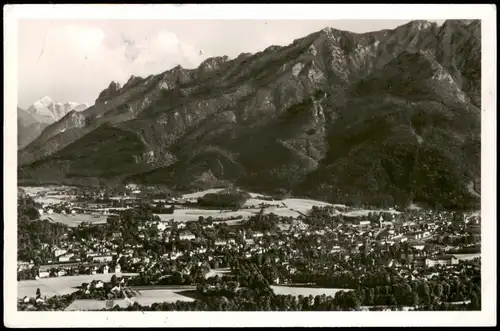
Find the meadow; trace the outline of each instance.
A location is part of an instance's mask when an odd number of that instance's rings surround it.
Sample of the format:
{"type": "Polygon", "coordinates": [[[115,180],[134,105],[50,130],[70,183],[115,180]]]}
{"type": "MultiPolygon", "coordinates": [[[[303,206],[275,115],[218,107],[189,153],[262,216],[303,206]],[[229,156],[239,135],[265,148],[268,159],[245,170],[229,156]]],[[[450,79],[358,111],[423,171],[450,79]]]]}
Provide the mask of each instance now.
{"type": "MultiPolygon", "coordinates": [[[[106,282],[110,281],[113,273],[107,274],[84,275],[72,276],[65,276],[59,277],[43,278],[36,280],[26,280],[17,282],[18,290],[18,298],[21,298],[25,296],[34,297],[36,293],[37,288],[39,288],[43,297],[44,296],[50,297],[56,295],[61,295],[70,294],[78,290],[78,287],[85,282],[89,283],[93,280],[100,280],[106,282]]],[[[124,273],[115,275],[119,276],[133,276],[138,274],[130,273],[124,273]]]]}
{"type": "Polygon", "coordinates": [[[61,223],[66,225],[70,227],[77,227],[80,223],[85,222],[95,224],[101,224],[106,223],[107,217],[110,215],[96,214],[82,214],[68,215],[53,213],[54,214],[46,215],[42,216],[42,219],[47,219],[50,221],[57,223],[61,223]]]}
{"type": "MultiPolygon", "coordinates": [[[[155,214],[163,221],[169,221],[172,219],[176,222],[184,222],[197,221],[200,216],[225,219],[237,217],[242,218],[238,220],[230,220],[224,221],[229,225],[237,225],[243,220],[247,219],[261,211],[263,205],[266,205],[263,212],[267,214],[272,213],[284,217],[290,217],[297,218],[302,215],[307,215],[313,206],[323,207],[324,206],[331,206],[346,207],[343,205],[336,205],[320,201],[308,199],[290,198],[279,200],[273,200],[259,199],[262,197],[267,197],[261,194],[249,192],[251,198],[247,200],[242,209],[237,211],[216,209],[218,210],[201,209],[197,208],[176,209],[173,214],[155,214]]],[[[106,222],[107,215],[97,214],[87,214],[65,215],[54,213],[43,217],[55,222],[59,222],[74,227],[78,226],[82,222],[101,224],[106,222]]],[[[72,196],[58,194],[58,191],[64,190],[67,187],[24,187],[25,191],[31,194],[38,194],[42,192],[51,193],[51,195],[41,196],[36,196],[35,200],[41,203],[57,203],[65,201],[71,201],[72,196]]],[[[209,193],[215,193],[224,189],[211,189],[183,195],[184,199],[195,199],[203,196],[209,193]]],[[[363,210],[359,209],[342,212],[344,215],[353,217],[367,215],[371,212],[379,212],[383,210],[363,210]]],[[[400,213],[393,210],[384,210],[382,211],[393,213],[400,213]]],[[[105,210],[106,208],[99,210],[95,210],[96,212],[105,210]]]]}

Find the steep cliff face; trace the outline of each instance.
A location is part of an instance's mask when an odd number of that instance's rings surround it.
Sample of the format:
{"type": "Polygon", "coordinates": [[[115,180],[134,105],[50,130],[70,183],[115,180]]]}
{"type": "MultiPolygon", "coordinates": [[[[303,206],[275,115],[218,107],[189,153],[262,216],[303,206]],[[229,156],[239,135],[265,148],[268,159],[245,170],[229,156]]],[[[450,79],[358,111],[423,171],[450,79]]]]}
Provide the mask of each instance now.
{"type": "MultiPolygon", "coordinates": [[[[448,21],[440,27],[426,21],[414,21],[394,29],[358,34],[327,28],[300,39],[285,47],[272,46],[256,54],[242,54],[232,61],[226,57],[209,58],[193,71],[179,67],[145,79],[132,76],[123,87],[113,82],[99,96],[94,106],[82,112],[69,114],[45,130],[42,136],[19,153],[24,178],[37,179],[51,163],[64,161],[70,168],[77,169],[82,141],[98,143],[87,157],[96,161],[105,153],[119,153],[120,163],[112,162],[117,169],[111,173],[103,168],[89,166],[93,171],[82,173],[72,170],[71,175],[145,182],[159,182],[186,189],[194,185],[203,187],[229,181],[260,190],[281,189],[338,200],[368,200],[377,194],[380,201],[398,195],[413,199],[428,199],[427,192],[435,181],[415,193],[409,183],[398,182],[400,174],[390,177],[397,171],[386,155],[407,155],[408,159],[430,153],[459,172],[448,176],[468,179],[477,176],[480,92],[480,22],[448,21]],[[353,192],[370,186],[366,196],[353,198],[353,192]],[[113,130],[113,138],[103,134],[103,130],[113,130]],[[401,138],[409,144],[396,147],[401,138]],[[370,166],[370,157],[378,166],[370,166]],[[123,145],[133,139],[133,145],[123,145]]],[[[68,171],[60,167],[58,178],[68,178],[68,171]]],[[[460,188],[454,187],[444,191],[461,195],[460,188]]],[[[416,172],[412,180],[422,181],[416,172]]]]}

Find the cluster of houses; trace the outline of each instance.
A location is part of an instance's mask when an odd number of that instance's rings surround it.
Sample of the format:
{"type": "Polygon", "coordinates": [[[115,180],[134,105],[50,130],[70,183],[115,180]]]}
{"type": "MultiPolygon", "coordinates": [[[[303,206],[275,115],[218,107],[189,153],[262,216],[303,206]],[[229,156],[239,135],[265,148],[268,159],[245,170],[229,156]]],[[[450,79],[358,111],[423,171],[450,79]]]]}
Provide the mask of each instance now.
{"type": "MultiPolygon", "coordinates": [[[[288,259],[298,258],[303,254],[299,248],[294,247],[293,241],[315,238],[311,241],[316,244],[310,249],[317,249],[318,253],[328,252],[332,253],[343,252],[347,255],[359,252],[360,247],[367,243],[371,243],[369,250],[373,250],[376,244],[392,245],[398,243],[408,242],[416,251],[420,251],[421,258],[416,260],[415,265],[422,263],[427,266],[440,265],[452,265],[458,263],[456,258],[447,256],[426,257],[427,253],[422,252],[425,246],[424,240],[439,232],[442,227],[451,224],[451,219],[438,213],[425,215],[421,215],[408,219],[403,222],[399,221],[393,216],[389,218],[380,216],[376,222],[360,219],[331,227],[326,226],[323,230],[312,230],[303,225],[299,226],[295,223],[287,229],[281,229],[273,233],[256,231],[248,234],[243,231],[243,241],[240,240],[241,236],[235,232],[231,238],[216,238],[210,247],[218,251],[235,251],[242,252],[247,258],[270,251],[284,251],[288,259]]],[[[203,245],[194,245],[191,252],[171,252],[167,257],[173,260],[183,257],[188,258],[196,256],[210,261],[214,252],[203,245]]],[[[185,229],[185,224],[179,222],[176,227],[180,230],[178,239],[197,242],[204,241],[185,229]]],[[[163,232],[168,226],[159,227],[163,232]]],[[[170,236],[167,240],[173,240],[170,236]]]]}
{"type": "MultiPolygon", "coordinates": [[[[117,272],[121,272],[120,264],[115,266],[114,262],[120,257],[113,250],[113,245],[109,246],[94,239],[88,240],[83,239],[81,243],[76,243],[62,242],[59,246],[53,245],[43,244],[44,248],[51,252],[54,259],[46,261],[47,263],[38,267],[38,278],[65,276],[63,275],[81,273],[88,274],[117,272]],[[82,256],[82,250],[85,254],[82,256]],[[84,268],[82,272],[82,265],[84,268]]],[[[18,261],[18,271],[28,270],[34,267],[33,261],[28,262],[18,261]]]]}
{"type": "Polygon", "coordinates": [[[66,263],[52,264],[42,265],[38,267],[38,274],[36,279],[42,278],[55,277],[60,277],[68,275],[76,275],[82,273],[83,274],[94,275],[100,273],[100,274],[117,273],[121,273],[121,266],[118,264],[113,268],[108,264],[104,262],[94,263],[88,263],[66,263]]]}
{"type": "Polygon", "coordinates": [[[430,211],[423,214],[417,215],[403,220],[400,215],[396,215],[392,214],[389,219],[385,218],[381,215],[377,221],[362,219],[348,221],[339,227],[335,228],[335,232],[345,235],[352,241],[356,242],[360,245],[367,238],[386,244],[392,245],[396,243],[409,242],[413,243],[418,247],[425,240],[435,235],[440,235],[445,233],[452,236],[458,236],[468,232],[480,236],[480,217],[464,217],[462,222],[454,222],[450,213],[444,212],[434,212],[430,211]],[[452,232],[450,232],[450,225],[454,225],[452,232]]]}
{"type": "MultiPolygon", "coordinates": [[[[175,249],[160,258],[170,260],[182,260],[184,267],[180,269],[188,273],[190,266],[198,266],[205,261],[223,260],[223,253],[232,252],[241,253],[248,258],[271,251],[276,253],[275,262],[285,265],[292,271],[294,267],[290,261],[306,257],[296,242],[311,242],[309,250],[315,250],[319,254],[335,254],[341,251],[348,258],[350,254],[358,253],[361,247],[368,243],[370,252],[379,244],[388,246],[406,242],[418,252],[412,263],[414,267],[452,266],[457,264],[459,259],[452,255],[436,256],[428,256],[429,252],[424,252],[425,240],[441,233],[456,221],[451,213],[426,211],[418,213],[406,214],[389,213],[368,217],[344,217],[343,222],[332,222],[320,228],[306,225],[302,220],[302,216],[287,227],[279,227],[277,231],[256,231],[234,230],[231,235],[213,239],[199,238],[187,229],[186,222],[164,222],[156,219],[139,226],[139,237],[144,238],[147,230],[152,226],[157,227],[159,238],[150,238],[154,240],[161,239],[166,243],[177,240],[194,242],[190,251],[179,251],[175,249]]],[[[87,274],[121,272],[121,266],[115,262],[122,257],[126,257],[130,265],[137,265],[137,271],[159,268],[157,262],[144,252],[138,254],[137,245],[126,243],[120,257],[116,252],[118,245],[112,242],[100,242],[94,238],[77,243],[65,242],[56,247],[51,247],[54,259],[48,264],[39,267],[38,278],[61,276],[83,272],[87,274]]],[[[464,214],[463,219],[454,231],[458,236],[463,230],[480,236],[480,216],[472,214],[464,214]]],[[[75,214],[88,211],[69,202],[65,202],[57,205],[46,205],[40,212],[43,216],[56,212],[75,214]]],[[[191,199],[169,198],[170,203],[196,202],[195,198],[191,199]]],[[[32,263],[25,262],[18,264],[18,270],[25,270],[33,267],[32,263]]],[[[128,187],[130,194],[140,194],[138,187],[128,187]]],[[[134,199],[124,200],[131,206],[136,203],[134,199]]],[[[208,223],[202,226],[214,229],[214,224],[208,223]]],[[[100,206],[88,204],[86,208],[96,208],[100,206]]],[[[119,237],[121,233],[114,233],[111,239],[119,237]]]]}

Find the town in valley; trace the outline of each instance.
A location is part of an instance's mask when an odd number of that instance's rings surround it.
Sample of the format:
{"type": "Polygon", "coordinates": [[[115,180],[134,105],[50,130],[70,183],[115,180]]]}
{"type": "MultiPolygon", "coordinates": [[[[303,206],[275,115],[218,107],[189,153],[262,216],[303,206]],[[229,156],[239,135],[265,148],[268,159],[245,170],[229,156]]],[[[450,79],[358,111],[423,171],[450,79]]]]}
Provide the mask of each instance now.
{"type": "Polygon", "coordinates": [[[310,200],[262,195],[231,188],[223,188],[182,195],[158,188],[129,185],[120,190],[95,189],[76,187],[20,187],[18,201],[19,224],[18,251],[18,281],[19,309],[26,310],[383,310],[480,310],[480,213],[424,210],[415,206],[402,210],[362,209],[310,200]]]}

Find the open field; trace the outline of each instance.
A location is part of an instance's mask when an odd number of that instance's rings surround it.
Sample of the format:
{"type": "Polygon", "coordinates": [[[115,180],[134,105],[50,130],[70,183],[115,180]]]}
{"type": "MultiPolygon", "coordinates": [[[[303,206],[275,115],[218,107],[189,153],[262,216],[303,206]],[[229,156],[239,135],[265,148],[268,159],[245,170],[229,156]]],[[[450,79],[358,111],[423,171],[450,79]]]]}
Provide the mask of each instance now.
{"type": "MultiPolygon", "coordinates": [[[[249,194],[253,197],[247,201],[244,206],[246,208],[236,211],[225,210],[187,209],[176,209],[173,214],[157,214],[162,220],[167,221],[173,219],[180,222],[196,221],[200,216],[207,217],[211,216],[214,218],[226,218],[240,216],[244,219],[247,219],[251,216],[257,214],[260,210],[259,204],[273,205],[264,209],[264,213],[273,213],[279,216],[293,217],[297,217],[310,211],[313,206],[326,206],[331,204],[313,200],[303,199],[290,199],[269,201],[257,199],[260,194],[254,193],[249,194]]],[[[213,189],[184,195],[184,198],[196,198],[206,194],[218,192],[223,189],[213,189]]],[[[234,223],[239,221],[230,221],[234,223]]]]}
{"type": "Polygon", "coordinates": [[[244,207],[251,208],[260,208],[260,206],[261,204],[277,206],[282,206],[282,201],[280,200],[275,200],[271,201],[263,200],[255,198],[250,198],[245,202],[244,207]]]}
{"type": "MultiPolygon", "coordinates": [[[[37,288],[40,288],[42,296],[49,296],[69,294],[79,290],[76,288],[85,282],[89,283],[94,280],[110,281],[113,273],[107,274],[85,275],[45,278],[34,280],[18,281],[18,297],[21,298],[25,296],[35,296],[37,288]]],[[[123,276],[134,276],[138,274],[130,273],[123,273],[121,274],[116,274],[118,277],[123,276]]]]}
{"type": "Polygon", "coordinates": [[[351,291],[351,289],[345,289],[325,288],[311,287],[303,286],[305,287],[297,286],[289,286],[275,285],[271,287],[275,294],[280,295],[290,295],[297,296],[301,295],[305,297],[311,295],[313,296],[320,295],[334,296],[337,292],[342,291],[351,291]]]}
{"type": "MultiPolygon", "coordinates": [[[[161,220],[166,221],[173,219],[177,222],[184,222],[197,221],[201,215],[205,218],[210,216],[213,218],[228,218],[241,216],[244,220],[260,212],[260,209],[256,208],[252,208],[250,209],[242,209],[237,211],[223,210],[190,209],[176,209],[173,214],[154,214],[160,217],[161,220]]],[[[280,216],[295,217],[300,216],[300,213],[285,207],[269,207],[264,210],[265,214],[273,213],[280,216]]],[[[239,223],[241,220],[230,220],[231,223],[239,223]]]]}
{"type": "Polygon", "coordinates": [[[66,215],[54,213],[49,215],[45,215],[40,218],[47,219],[52,222],[61,223],[71,227],[77,227],[80,223],[85,222],[91,223],[98,224],[106,223],[106,220],[109,215],[95,214],[97,215],[87,214],[66,215]]]}
{"type": "MultiPolygon", "coordinates": [[[[65,310],[68,311],[98,311],[106,308],[106,300],[82,299],[78,299],[71,303],[65,310]]],[[[130,301],[123,299],[113,300],[113,306],[119,305],[121,308],[125,308],[129,306],[130,301]]]]}
{"type": "MultiPolygon", "coordinates": [[[[155,303],[160,303],[167,302],[172,303],[178,301],[194,301],[195,299],[189,295],[185,295],[182,293],[187,293],[192,291],[185,289],[187,290],[148,290],[142,291],[139,295],[128,300],[124,299],[113,300],[113,306],[118,305],[124,309],[135,302],[143,306],[150,306],[155,303]]],[[[83,300],[75,300],[71,305],[66,308],[66,311],[82,311],[101,310],[106,308],[106,300],[99,300],[85,299],[83,300]]]]}
{"type": "Polygon", "coordinates": [[[154,303],[165,302],[188,301],[192,301],[196,300],[193,297],[184,295],[183,293],[187,293],[194,292],[196,288],[192,288],[178,289],[167,289],[141,290],[139,295],[133,298],[133,300],[144,306],[148,306],[154,303]]]}
{"type": "MultiPolygon", "coordinates": [[[[174,221],[181,222],[197,221],[200,216],[216,218],[228,218],[237,216],[241,216],[244,220],[260,212],[261,208],[247,208],[236,211],[224,210],[190,209],[176,209],[173,214],[154,214],[160,217],[164,221],[168,221],[174,218],[174,221]]],[[[330,204],[312,200],[300,199],[288,199],[281,201],[275,201],[270,203],[275,205],[264,209],[264,213],[268,214],[272,213],[284,217],[292,217],[296,218],[302,215],[307,215],[313,206],[325,206],[330,204]]],[[[383,210],[355,210],[348,212],[342,214],[353,217],[367,215],[371,212],[377,213],[383,210]]],[[[400,212],[387,210],[386,212],[394,213],[398,213],[400,212]]],[[[239,223],[239,221],[227,221],[234,223],[239,223]]]]}
{"type": "Polygon", "coordinates": [[[183,198],[186,199],[193,199],[198,198],[210,193],[216,193],[222,190],[224,190],[223,188],[219,188],[217,189],[211,189],[188,194],[183,195],[183,198]]]}
{"type": "Polygon", "coordinates": [[[43,204],[56,204],[66,202],[71,202],[75,200],[77,196],[71,195],[47,195],[43,196],[38,196],[34,197],[35,202],[37,202],[43,204]]]}
{"type": "MultiPolygon", "coordinates": [[[[251,198],[245,203],[244,208],[238,211],[223,210],[191,209],[179,209],[174,211],[174,214],[157,214],[162,220],[166,221],[173,219],[180,222],[195,221],[201,216],[206,217],[211,216],[214,218],[228,218],[238,216],[242,216],[243,219],[247,219],[260,211],[260,204],[272,205],[264,209],[264,213],[273,213],[279,216],[290,217],[295,217],[308,214],[313,206],[323,207],[328,206],[347,207],[343,205],[332,204],[320,201],[309,199],[289,198],[281,200],[274,200],[270,201],[257,198],[266,195],[249,192],[251,198]]],[[[43,192],[52,192],[55,194],[44,196],[37,196],[35,200],[42,203],[57,203],[65,201],[70,201],[75,197],[66,195],[58,195],[57,192],[70,187],[47,186],[49,187],[23,187],[26,191],[35,194],[43,192]]],[[[52,215],[51,218],[55,221],[70,225],[78,224],[83,221],[93,223],[106,221],[104,219],[97,219],[90,215],[77,215],[78,219],[71,218],[74,216],[58,215],[52,215]]],[[[341,214],[352,217],[368,215],[371,212],[380,212],[399,213],[398,211],[392,210],[352,210],[341,214]]],[[[224,189],[218,188],[182,195],[187,199],[197,198],[209,193],[215,193],[224,189]]],[[[115,197],[111,199],[120,199],[123,197],[115,197]]],[[[234,220],[230,223],[240,223],[234,220]]]]}
{"type": "MultiPolygon", "coordinates": [[[[197,221],[200,216],[207,217],[211,216],[213,218],[226,218],[238,216],[242,216],[243,218],[247,218],[254,214],[256,211],[243,210],[232,212],[234,211],[216,210],[194,209],[176,209],[173,214],[154,214],[159,216],[161,220],[166,221],[173,219],[177,222],[182,222],[197,221]]],[[[238,220],[235,221],[239,222],[238,220]]]]}
{"type": "Polygon", "coordinates": [[[291,209],[299,211],[304,213],[307,212],[312,209],[313,206],[321,207],[328,206],[332,206],[332,204],[314,200],[306,199],[295,199],[291,198],[289,199],[285,199],[282,201],[284,205],[291,209]]]}
{"type": "MultiPolygon", "coordinates": [[[[264,210],[264,213],[268,214],[272,213],[279,216],[286,217],[298,217],[302,214],[301,213],[286,207],[269,207],[264,210]]],[[[260,209],[256,209],[255,211],[256,213],[260,211],[260,209]]]]}
{"type": "Polygon", "coordinates": [[[74,200],[76,196],[70,195],[59,194],[69,189],[71,189],[74,187],[64,186],[44,186],[40,187],[30,186],[19,187],[22,189],[29,195],[33,197],[36,202],[44,204],[55,204],[63,202],[68,202],[74,200]]]}
{"type": "Polygon", "coordinates": [[[57,192],[64,191],[66,190],[75,188],[76,187],[67,186],[49,185],[47,186],[20,186],[18,187],[22,189],[28,194],[39,194],[45,192],[57,192]]]}

